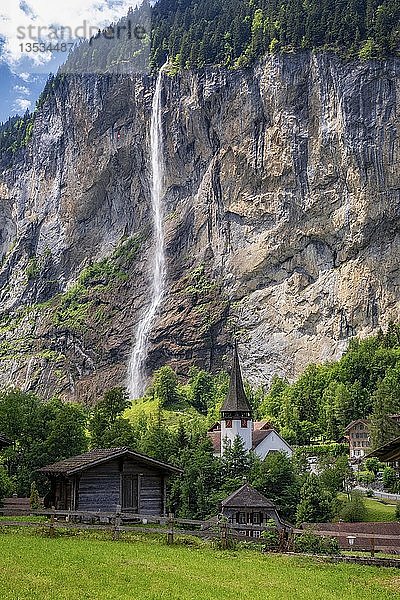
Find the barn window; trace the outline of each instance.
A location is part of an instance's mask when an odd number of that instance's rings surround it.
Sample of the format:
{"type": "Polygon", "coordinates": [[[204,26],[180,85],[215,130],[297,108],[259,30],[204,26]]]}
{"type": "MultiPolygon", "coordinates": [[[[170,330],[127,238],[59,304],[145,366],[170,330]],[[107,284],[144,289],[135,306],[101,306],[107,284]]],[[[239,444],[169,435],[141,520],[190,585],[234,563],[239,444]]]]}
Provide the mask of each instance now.
{"type": "Polygon", "coordinates": [[[131,509],[137,512],[138,506],[138,479],[137,475],[130,474],[122,475],[122,509],[131,509]]]}

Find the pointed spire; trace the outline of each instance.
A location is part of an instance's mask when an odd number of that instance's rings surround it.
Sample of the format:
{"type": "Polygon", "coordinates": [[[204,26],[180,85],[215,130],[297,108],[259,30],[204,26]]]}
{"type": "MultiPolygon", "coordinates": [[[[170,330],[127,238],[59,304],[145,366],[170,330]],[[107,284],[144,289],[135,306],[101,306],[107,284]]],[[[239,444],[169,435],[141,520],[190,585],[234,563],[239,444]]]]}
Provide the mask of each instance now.
{"type": "Polygon", "coordinates": [[[252,411],[245,394],[238,354],[237,342],[235,342],[234,351],[233,363],[231,372],[229,392],[221,408],[221,413],[246,413],[249,417],[252,411]]]}

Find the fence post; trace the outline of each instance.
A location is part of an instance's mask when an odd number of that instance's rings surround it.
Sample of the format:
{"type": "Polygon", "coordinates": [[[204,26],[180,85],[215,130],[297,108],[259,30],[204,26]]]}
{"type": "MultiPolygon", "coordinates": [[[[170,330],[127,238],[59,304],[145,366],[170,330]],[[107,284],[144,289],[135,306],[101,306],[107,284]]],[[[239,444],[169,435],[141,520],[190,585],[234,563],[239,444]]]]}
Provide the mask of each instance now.
{"type": "Polygon", "coordinates": [[[228,542],[227,533],[228,531],[226,522],[224,522],[220,524],[220,529],[221,549],[226,550],[228,546],[228,542]]]}
{"type": "Polygon", "coordinates": [[[121,509],[122,509],[121,505],[117,505],[116,508],[116,512],[114,520],[114,526],[113,539],[115,540],[119,539],[120,532],[121,518],[121,509]]]}
{"type": "Polygon", "coordinates": [[[50,519],[49,534],[50,537],[55,537],[55,516],[54,511],[51,515],[50,519]]]}
{"type": "Polygon", "coordinates": [[[285,529],[282,528],[279,532],[279,536],[278,551],[281,552],[285,552],[285,551],[287,547],[287,540],[286,533],[285,529]]]}
{"type": "Polygon", "coordinates": [[[375,553],[375,538],[373,534],[370,541],[371,547],[371,557],[374,557],[375,553]]]}
{"type": "Polygon", "coordinates": [[[288,552],[292,552],[294,551],[295,539],[295,533],[293,529],[290,529],[288,533],[287,540],[287,550],[288,552]]]}
{"type": "Polygon", "coordinates": [[[172,545],[174,541],[174,517],[173,513],[169,513],[168,518],[168,524],[167,543],[168,545],[172,545]]]}

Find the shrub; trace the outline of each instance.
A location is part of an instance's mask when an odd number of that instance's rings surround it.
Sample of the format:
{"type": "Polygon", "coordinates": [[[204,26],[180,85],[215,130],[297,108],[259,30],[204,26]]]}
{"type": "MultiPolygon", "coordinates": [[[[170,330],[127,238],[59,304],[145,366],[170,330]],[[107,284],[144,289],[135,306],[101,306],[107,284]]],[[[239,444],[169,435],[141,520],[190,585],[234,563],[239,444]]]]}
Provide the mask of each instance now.
{"type": "Polygon", "coordinates": [[[351,493],[350,499],[343,506],[340,512],[341,519],[347,522],[361,522],[365,520],[367,515],[367,511],[363,497],[362,493],[356,490],[351,493]]]}
{"type": "Polygon", "coordinates": [[[280,539],[278,530],[274,521],[270,522],[270,520],[267,524],[268,529],[262,532],[261,536],[263,543],[263,549],[266,551],[274,551],[278,549],[279,545],[279,539],[280,539]]]}
{"type": "Polygon", "coordinates": [[[296,535],[294,542],[294,552],[313,554],[336,555],[340,553],[337,539],[325,536],[318,535],[311,530],[305,530],[304,533],[296,535]]]}
{"type": "Polygon", "coordinates": [[[364,462],[366,470],[371,472],[375,474],[375,476],[382,467],[382,464],[377,457],[372,457],[367,459],[364,462]]]}
{"type": "Polygon", "coordinates": [[[33,511],[40,508],[40,499],[38,490],[35,482],[32,482],[31,486],[30,501],[30,507],[33,511]]]}
{"type": "Polygon", "coordinates": [[[382,479],[384,486],[389,492],[396,493],[398,485],[398,478],[395,470],[392,467],[386,466],[383,471],[383,475],[382,479]]]}
{"type": "Polygon", "coordinates": [[[374,482],[375,478],[375,474],[371,471],[365,470],[366,471],[362,471],[358,472],[357,477],[357,481],[364,484],[368,485],[374,482]]]}
{"type": "Polygon", "coordinates": [[[398,502],[396,506],[395,515],[395,519],[398,521],[400,521],[400,502],[398,502]]]}

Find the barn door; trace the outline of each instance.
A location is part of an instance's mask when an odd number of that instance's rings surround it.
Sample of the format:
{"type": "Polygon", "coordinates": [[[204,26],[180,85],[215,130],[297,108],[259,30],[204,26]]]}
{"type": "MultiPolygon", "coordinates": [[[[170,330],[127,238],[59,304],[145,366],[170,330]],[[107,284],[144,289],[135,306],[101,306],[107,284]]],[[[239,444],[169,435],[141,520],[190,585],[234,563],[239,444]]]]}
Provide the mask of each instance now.
{"type": "Polygon", "coordinates": [[[122,508],[126,510],[131,510],[134,512],[138,512],[138,479],[137,475],[129,474],[123,474],[122,477],[122,508]]]}

